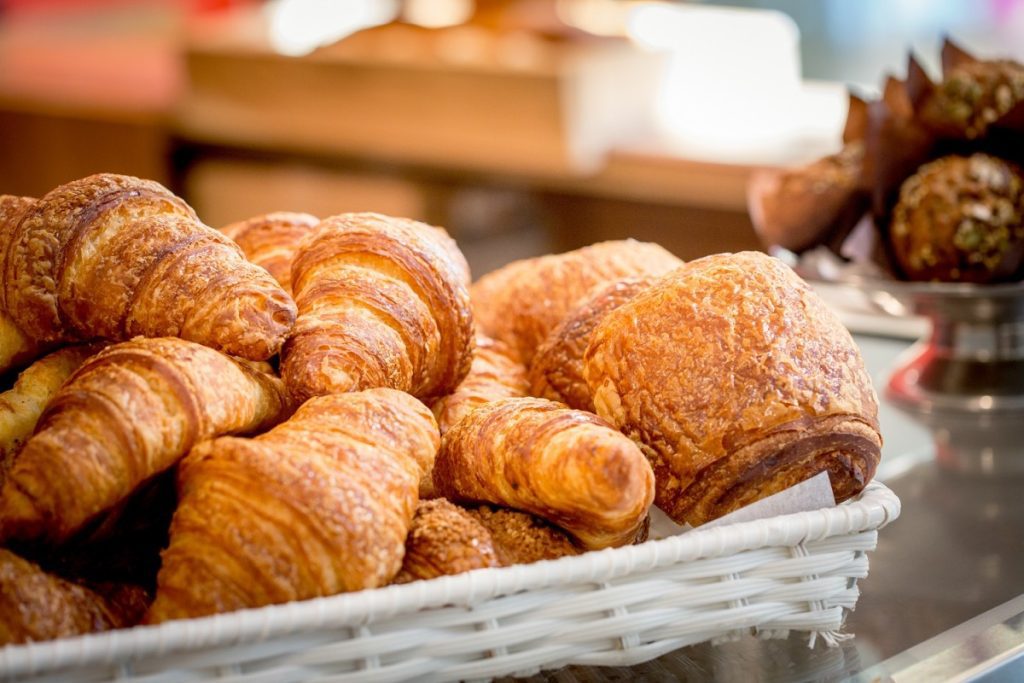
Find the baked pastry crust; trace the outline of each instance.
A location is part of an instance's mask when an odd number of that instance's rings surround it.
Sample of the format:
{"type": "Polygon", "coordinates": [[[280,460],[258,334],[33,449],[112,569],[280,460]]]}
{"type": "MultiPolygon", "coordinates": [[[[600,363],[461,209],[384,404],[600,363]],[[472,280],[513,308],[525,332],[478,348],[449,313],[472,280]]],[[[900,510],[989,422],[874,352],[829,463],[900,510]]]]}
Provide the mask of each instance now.
{"type": "Polygon", "coordinates": [[[319,222],[318,218],[307,213],[291,212],[272,212],[227,225],[220,230],[240,247],[249,261],[267,270],[286,292],[291,293],[291,270],[293,258],[300,242],[319,222]]]}
{"type": "Polygon", "coordinates": [[[2,282],[6,308],[26,336],[44,342],[102,339],[117,341],[137,336],[177,336],[257,361],[276,354],[295,318],[295,304],[265,270],[247,262],[239,248],[224,235],[200,223],[189,205],[157,183],[127,176],[100,174],[59,186],[29,207],[0,254],[2,282]]]}
{"type": "Polygon", "coordinates": [[[391,389],[382,388],[310,399],[286,422],[255,439],[224,437],[198,445],[181,464],[179,476],[179,505],[172,520],[169,547],[163,552],[156,597],[145,621],[153,623],[377,587],[387,584],[399,570],[416,506],[418,482],[435,455],[440,437],[430,411],[410,395],[391,389]]]}
{"type": "Polygon", "coordinates": [[[474,315],[481,332],[510,346],[528,367],[537,348],[560,322],[595,286],[623,278],[663,274],[681,265],[682,261],[658,245],[629,239],[599,243],[569,252],[516,261],[482,277],[471,288],[474,315]]]}
{"type": "Polygon", "coordinates": [[[293,262],[292,281],[300,313],[294,329],[282,352],[282,375],[297,403],[318,395],[390,386],[427,401],[451,392],[468,373],[472,356],[474,327],[464,275],[456,265],[437,228],[410,220],[369,213],[344,214],[325,219],[301,246],[293,262]]]}
{"type": "Polygon", "coordinates": [[[97,515],[119,503],[150,477],[174,465],[195,443],[223,433],[259,431],[279,422],[288,412],[282,381],[208,347],[176,338],[141,338],[108,347],[85,362],[58,391],[38,421],[36,431],[13,460],[0,490],[0,540],[43,538],[57,542],[68,538],[97,515]]]}
{"type": "Polygon", "coordinates": [[[562,402],[572,408],[594,412],[594,406],[583,372],[584,368],[583,357],[593,330],[607,313],[624,304],[656,281],[656,277],[622,279],[597,288],[559,323],[540,346],[533,358],[529,371],[530,395],[562,402]]]}
{"type": "Polygon", "coordinates": [[[826,470],[839,502],[858,493],[873,476],[880,454],[876,398],[854,340],[826,305],[783,263],[759,252],[712,255],[689,263],[606,316],[592,335],[585,359],[585,372],[598,413],[639,443],[653,466],[657,482],[656,504],[677,522],[700,524],[826,470]]]}
{"type": "Polygon", "coordinates": [[[654,494],[654,481],[650,466],[633,443],[594,414],[569,409],[555,402],[533,398],[511,398],[489,403],[469,413],[444,435],[433,473],[435,492],[456,502],[491,503],[532,513],[564,529],[590,550],[632,543],[644,523],[654,494]]]}

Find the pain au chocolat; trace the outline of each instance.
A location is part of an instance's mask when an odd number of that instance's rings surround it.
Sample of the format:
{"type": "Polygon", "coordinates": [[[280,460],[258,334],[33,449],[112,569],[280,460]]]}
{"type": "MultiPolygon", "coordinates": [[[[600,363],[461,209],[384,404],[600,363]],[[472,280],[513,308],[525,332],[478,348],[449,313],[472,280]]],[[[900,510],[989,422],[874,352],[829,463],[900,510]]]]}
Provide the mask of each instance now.
{"type": "Polygon", "coordinates": [[[651,462],[656,478],[656,504],[675,520],[696,526],[827,470],[838,502],[857,494],[872,477],[880,457],[881,439],[878,429],[877,401],[860,355],[849,333],[816,294],[783,263],[759,252],[709,256],[684,265],[608,315],[593,332],[585,357],[585,374],[598,413],[639,443],[651,462]]]}

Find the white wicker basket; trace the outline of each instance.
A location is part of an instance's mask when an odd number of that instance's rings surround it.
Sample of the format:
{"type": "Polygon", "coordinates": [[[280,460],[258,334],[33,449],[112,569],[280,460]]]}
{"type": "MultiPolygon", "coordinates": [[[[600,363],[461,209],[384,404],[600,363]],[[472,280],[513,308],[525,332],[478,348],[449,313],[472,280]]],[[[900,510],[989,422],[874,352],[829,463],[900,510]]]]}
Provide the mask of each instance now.
{"type": "Polygon", "coordinates": [[[214,678],[221,682],[276,683],[310,680],[352,683],[359,681],[445,681],[530,673],[571,664],[622,666],[646,661],[686,645],[753,632],[766,637],[782,636],[795,629],[835,643],[846,613],[858,598],[857,579],[867,576],[867,553],[876,546],[877,530],[899,515],[899,499],[881,483],[872,483],[857,499],[831,508],[706,529],[634,546],[511,568],[481,570],[451,577],[210,617],[0,649],[0,677],[38,680],[125,681],[157,683],[214,678]]]}

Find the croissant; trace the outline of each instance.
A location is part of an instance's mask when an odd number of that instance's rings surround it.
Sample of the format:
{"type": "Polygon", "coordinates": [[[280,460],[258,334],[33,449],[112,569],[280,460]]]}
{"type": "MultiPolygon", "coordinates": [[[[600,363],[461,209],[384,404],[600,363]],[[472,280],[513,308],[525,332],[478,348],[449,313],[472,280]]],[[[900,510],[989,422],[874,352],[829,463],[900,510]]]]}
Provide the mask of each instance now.
{"type": "Polygon", "coordinates": [[[594,412],[594,407],[583,372],[583,357],[592,331],[608,312],[620,306],[651,285],[657,278],[648,276],[639,278],[626,278],[597,287],[553,329],[534,355],[529,371],[530,395],[562,402],[573,408],[594,412]]]}
{"type": "Polygon", "coordinates": [[[293,262],[292,281],[300,314],[282,353],[281,375],[297,403],[318,395],[387,386],[408,392],[425,401],[451,392],[468,372],[472,357],[473,325],[465,279],[442,242],[439,230],[411,220],[366,213],[338,215],[324,220],[302,244],[293,262]]]}
{"type": "Polygon", "coordinates": [[[401,569],[393,583],[405,583],[456,574],[476,569],[503,566],[489,531],[466,510],[442,498],[419,502],[407,540],[401,569]]]}
{"type": "Polygon", "coordinates": [[[249,261],[266,269],[287,293],[291,294],[291,268],[294,254],[302,238],[311,232],[320,220],[310,214],[290,212],[274,212],[231,224],[222,228],[221,231],[239,245],[249,261]]]}
{"type": "Polygon", "coordinates": [[[52,639],[130,626],[137,622],[140,615],[138,596],[142,589],[124,586],[111,590],[109,599],[86,587],[70,582],[48,573],[35,564],[6,549],[0,548],[0,646],[10,644],[52,639]]]}
{"type": "Polygon", "coordinates": [[[535,351],[553,329],[595,286],[620,278],[662,274],[680,266],[683,262],[657,244],[639,242],[632,239],[599,243],[569,252],[516,261],[482,277],[471,288],[473,313],[481,332],[505,343],[515,350],[524,364],[529,366],[535,351]]]}
{"type": "Polygon", "coordinates": [[[254,439],[223,437],[197,446],[182,463],[179,475],[179,505],[172,522],[169,547],[164,551],[155,600],[145,620],[154,623],[386,585],[400,569],[406,540],[416,507],[418,481],[437,451],[439,436],[431,411],[406,393],[384,388],[310,399],[290,420],[254,439]]]}
{"type": "Polygon", "coordinates": [[[698,525],[826,470],[839,502],[858,493],[873,476],[880,454],[876,398],[855,342],[824,302],[784,264],[762,253],[746,252],[709,256],[689,263],[606,316],[593,332],[585,357],[585,374],[598,413],[639,443],[650,460],[657,480],[656,504],[676,521],[698,525]]]}
{"type": "Polygon", "coordinates": [[[645,457],[631,441],[595,415],[570,409],[552,401],[530,398],[512,398],[489,403],[468,414],[444,435],[433,473],[435,492],[456,502],[485,502],[513,508],[540,516],[570,533],[586,548],[595,549],[632,543],[643,525],[654,494],[654,477],[645,457]]]}
{"type": "Polygon", "coordinates": [[[137,336],[178,336],[234,354],[260,361],[275,355],[295,318],[295,304],[265,270],[247,262],[238,246],[222,234],[199,223],[191,208],[156,182],[103,173],[60,186],[30,206],[0,251],[3,303],[25,335],[46,342],[101,338],[117,341],[137,336]]]}
{"type": "Polygon", "coordinates": [[[511,351],[505,344],[477,334],[470,371],[452,393],[437,400],[431,406],[442,434],[467,414],[481,405],[503,398],[527,396],[526,369],[513,356],[511,351]]]}
{"type": "Polygon", "coordinates": [[[35,362],[21,373],[12,388],[0,395],[0,482],[2,482],[4,471],[22,445],[31,435],[42,412],[67,378],[88,358],[103,348],[103,343],[67,347],[55,351],[35,362]]]}
{"type": "MultiPolygon", "coordinates": [[[[40,351],[39,344],[28,338],[17,325],[14,320],[6,311],[6,307],[0,306],[0,373],[22,365],[36,357],[40,351]]],[[[34,199],[9,195],[0,195],[0,255],[7,242],[8,236],[12,234],[17,224],[28,208],[34,204],[34,199]]]]}
{"type": "Polygon", "coordinates": [[[36,431],[13,460],[0,490],[0,540],[45,538],[56,542],[67,538],[100,513],[122,500],[143,482],[171,466],[197,442],[219,434],[260,430],[283,418],[287,406],[281,381],[205,346],[174,338],[141,338],[109,347],[86,361],[54,397],[38,422],[36,431]]]}

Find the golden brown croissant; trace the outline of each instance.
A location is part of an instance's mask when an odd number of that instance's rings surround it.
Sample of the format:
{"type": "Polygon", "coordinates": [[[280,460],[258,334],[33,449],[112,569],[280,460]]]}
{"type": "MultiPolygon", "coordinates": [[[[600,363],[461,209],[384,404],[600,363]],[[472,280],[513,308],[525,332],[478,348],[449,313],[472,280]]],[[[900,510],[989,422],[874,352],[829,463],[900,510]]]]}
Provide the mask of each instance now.
{"type": "Polygon", "coordinates": [[[624,278],[596,288],[556,326],[536,351],[529,370],[530,395],[562,402],[573,408],[594,412],[594,407],[583,372],[583,356],[589,342],[591,332],[608,312],[620,306],[651,285],[658,278],[649,276],[640,278],[624,278]]]}
{"type": "Polygon", "coordinates": [[[503,398],[527,396],[526,368],[512,356],[511,350],[504,344],[478,334],[469,373],[452,393],[437,400],[431,406],[442,434],[467,414],[479,406],[503,398]]]}
{"type": "Polygon", "coordinates": [[[482,568],[503,566],[492,540],[490,532],[466,510],[442,498],[419,502],[406,543],[402,566],[393,583],[403,583],[451,575],[482,568]]]}
{"type": "Polygon", "coordinates": [[[411,220],[366,213],[338,215],[324,220],[301,246],[293,262],[292,283],[301,314],[282,352],[282,377],[298,402],[313,396],[378,387],[392,387],[426,400],[450,393],[468,372],[472,356],[473,325],[465,279],[442,243],[439,230],[411,220]]]}
{"type": "Polygon", "coordinates": [[[39,421],[35,432],[12,462],[0,492],[0,540],[44,537],[56,541],[66,539],[92,518],[125,498],[144,481],[175,464],[195,443],[219,434],[260,430],[282,419],[287,407],[281,381],[207,347],[175,338],[141,338],[111,346],[89,359],[56,394],[39,421]]]}
{"type": "Polygon", "coordinates": [[[516,261],[482,277],[471,288],[473,310],[479,329],[487,335],[504,342],[514,349],[528,367],[535,351],[557,324],[597,285],[627,277],[663,274],[681,265],[682,261],[658,245],[630,240],[600,243],[565,253],[516,261]]]}
{"type": "Polygon", "coordinates": [[[40,416],[50,401],[68,377],[88,358],[103,348],[102,343],[66,347],[53,352],[35,362],[21,373],[12,388],[0,395],[0,483],[8,464],[23,444],[31,435],[40,416]]]}
{"type": "Polygon", "coordinates": [[[488,532],[502,566],[510,566],[516,564],[525,564],[579,554],[582,550],[575,545],[567,534],[556,527],[533,515],[521,511],[484,505],[480,505],[468,511],[488,532]]]}
{"type": "Polygon", "coordinates": [[[709,256],[687,264],[605,317],[593,334],[585,358],[585,373],[598,413],[636,440],[650,459],[657,479],[657,505],[677,521],[699,524],[827,470],[838,501],[858,493],[873,476],[880,454],[876,398],[856,345],[836,317],[810,288],[780,261],[757,252],[709,256]]]}
{"type": "Polygon", "coordinates": [[[142,589],[125,587],[111,588],[110,600],[86,587],[70,582],[48,573],[35,564],[6,549],[0,548],[0,645],[46,640],[130,626],[137,622],[140,615],[138,596],[142,589]]]}
{"type": "MultiPolygon", "coordinates": [[[[28,338],[17,325],[12,317],[0,305],[0,373],[22,365],[36,357],[41,350],[38,343],[28,338]]],[[[35,203],[34,199],[9,195],[0,195],[0,254],[8,243],[9,238],[27,210],[35,203]]]]}
{"type": "Polygon", "coordinates": [[[29,207],[0,253],[5,308],[28,337],[46,342],[81,339],[125,340],[135,336],[177,336],[258,361],[275,355],[295,318],[295,304],[266,271],[246,261],[240,249],[229,238],[199,222],[191,208],[156,182],[103,173],[60,186],[29,207]]]}
{"type": "Polygon", "coordinates": [[[568,531],[589,550],[632,543],[643,524],[654,494],[654,478],[647,460],[632,442],[595,415],[566,408],[562,404],[535,398],[512,398],[489,403],[469,413],[444,435],[433,474],[436,493],[458,502],[487,502],[533,513],[568,531]]]}
{"type": "Polygon", "coordinates": [[[291,268],[294,255],[300,241],[319,223],[319,219],[309,214],[292,212],[274,212],[231,224],[220,230],[239,245],[249,261],[266,269],[287,293],[291,294],[291,268]]]}
{"type": "Polygon", "coordinates": [[[289,421],[254,439],[223,437],[197,446],[181,464],[179,476],[179,505],[172,522],[169,547],[164,551],[156,598],[146,620],[152,623],[376,587],[386,584],[400,569],[406,540],[418,500],[417,489],[424,465],[430,465],[440,438],[431,411],[409,395],[390,389],[371,390],[320,397],[306,402],[289,421]]]}

